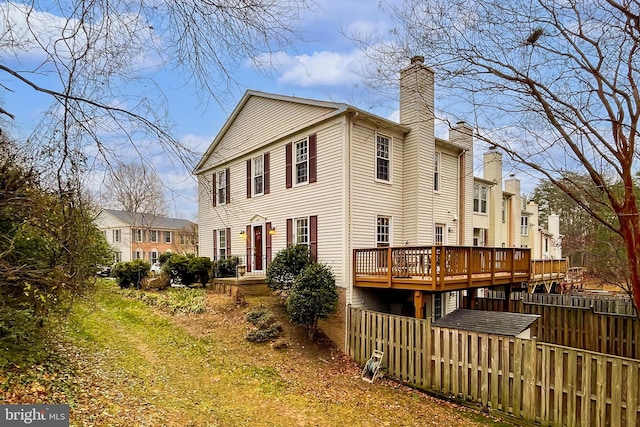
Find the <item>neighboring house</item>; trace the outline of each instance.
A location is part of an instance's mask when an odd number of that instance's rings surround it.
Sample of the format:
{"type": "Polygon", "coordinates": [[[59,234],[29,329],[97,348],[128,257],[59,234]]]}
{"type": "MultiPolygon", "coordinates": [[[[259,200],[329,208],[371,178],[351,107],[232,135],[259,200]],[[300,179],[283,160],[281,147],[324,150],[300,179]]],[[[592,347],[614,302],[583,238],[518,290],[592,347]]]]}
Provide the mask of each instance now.
{"type": "MultiPolygon", "coordinates": [[[[434,76],[421,57],[414,57],[400,77],[400,124],[348,105],[251,91],[247,91],[194,170],[199,183],[199,238],[201,255],[216,258],[239,256],[248,274],[264,274],[274,255],[289,244],[300,243],[308,245],[313,258],[332,267],[340,295],[338,314],[322,328],[338,344],[345,339],[345,313],[348,304],[399,313],[413,308],[411,291],[394,291],[353,287],[352,254],[354,248],[412,245],[472,245],[473,136],[469,126],[459,122],[450,132],[448,141],[434,137],[434,76]]],[[[454,310],[458,304],[458,292],[428,294],[425,315],[437,317],[454,310]]]]}
{"type": "Polygon", "coordinates": [[[160,254],[168,252],[198,254],[198,225],[188,220],[162,217],[151,214],[134,213],[108,209],[102,209],[98,215],[95,222],[115,251],[114,262],[126,262],[136,259],[144,259],[152,264],[156,262],[160,254]]]}
{"type": "Polygon", "coordinates": [[[559,216],[554,214],[548,216],[548,230],[539,226],[538,205],[531,201],[525,204],[525,200],[521,197],[521,182],[512,174],[504,180],[502,168],[502,154],[493,149],[483,155],[483,177],[474,177],[473,226],[473,246],[502,247],[522,247],[531,248],[531,259],[562,259],[562,236],[559,232],[559,216]]]}

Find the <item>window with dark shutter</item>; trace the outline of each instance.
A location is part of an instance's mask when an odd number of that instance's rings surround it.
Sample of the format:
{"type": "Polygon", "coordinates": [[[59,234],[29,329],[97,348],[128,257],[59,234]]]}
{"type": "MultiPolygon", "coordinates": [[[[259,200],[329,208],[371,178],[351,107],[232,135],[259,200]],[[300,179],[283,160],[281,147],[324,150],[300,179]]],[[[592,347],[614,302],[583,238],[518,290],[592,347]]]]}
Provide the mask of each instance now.
{"type": "Polygon", "coordinates": [[[285,146],[286,168],[286,188],[291,188],[292,186],[292,144],[290,143],[285,146]]]}
{"type": "Polygon", "coordinates": [[[231,228],[227,228],[226,231],[226,252],[227,256],[231,256],[231,228]]]}
{"type": "Polygon", "coordinates": [[[216,179],[216,175],[215,172],[212,176],[212,206],[214,206],[214,208],[217,204],[217,188],[216,179]]]}
{"type": "Polygon", "coordinates": [[[286,242],[287,246],[289,246],[293,244],[293,220],[291,219],[287,219],[286,222],[286,242]]]}
{"type": "Polygon", "coordinates": [[[252,161],[253,160],[249,159],[246,162],[246,197],[251,199],[252,195],[252,170],[251,165],[252,161]]]}
{"type": "Polygon", "coordinates": [[[246,232],[245,236],[246,240],[246,258],[245,263],[247,272],[251,272],[252,260],[251,252],[252,246],[251,226],[249,225],[247,226],[246,227],[246,232]]]}
{"type": "Polygon", "coordinates": [[[308,182],[312,183],[317,181],[317,134],[313,134],[309,136],[309,178],[308,182]]]}
{"type": "Polygon", "coordinates": [[[218,259],[217,237],[218,231],[218,230],[213,230],[213,259],[214,261],[218,259]]]}
{"type": "Polygon", "coordinates": [[[226,180],[226,203],[230,203],[231,199],[230,198],[230,168],[228,168],[225,170],[226,180]]]}
{"type": "Polygon", "coordinates": [[[267,152],[264,155],[264,194],[269,194],[270,190],[270,154],[271,153],[267,152]]]}
{"type": "Polygon", "coordinates": [[[317,261],[317,242],[318,238],[317,231],[317,216],[309,216],[309,248],[312,261],[317,261]]]}

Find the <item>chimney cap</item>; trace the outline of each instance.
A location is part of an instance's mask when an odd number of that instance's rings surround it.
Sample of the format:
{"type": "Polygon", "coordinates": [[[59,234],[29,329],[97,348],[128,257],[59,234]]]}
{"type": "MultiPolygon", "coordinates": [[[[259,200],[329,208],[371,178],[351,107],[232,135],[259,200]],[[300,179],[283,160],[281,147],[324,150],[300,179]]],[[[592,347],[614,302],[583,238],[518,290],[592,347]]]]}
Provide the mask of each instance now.
{"type": "Polygon", "coordinates": [[[416,55],[412,57],[410,61],[411,61],[411,64],[417,64],[415,63],[423,64],[424,62],[424,56],[418,55],[416,55]]]}

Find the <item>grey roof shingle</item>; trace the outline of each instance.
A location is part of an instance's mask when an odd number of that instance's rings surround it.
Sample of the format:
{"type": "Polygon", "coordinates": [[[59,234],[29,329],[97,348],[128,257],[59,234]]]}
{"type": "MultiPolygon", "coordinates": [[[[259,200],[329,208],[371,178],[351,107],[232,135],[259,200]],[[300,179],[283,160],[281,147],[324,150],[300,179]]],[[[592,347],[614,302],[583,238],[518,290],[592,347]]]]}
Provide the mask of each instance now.
{"type": "Polygon", "coordinates": [[[175,230],[195,226],[196,224],[188,220],[182,219],[163,217],[150,214],[137,213],[107,209],[102,210],[112,215],[122,221],[133,226],[146,227],[151,227],[163,229],[175,230]]]}
{"type": "Polygon", "coordinates": [[[432,323],[432,325],[440,327],[460,329],[475,332],[486,333],[509,336],[517,336],[531,326],[540,316],[532,314],[524,314],[505,312],[473,310],[467,309],[458,309],[432,323]]]}

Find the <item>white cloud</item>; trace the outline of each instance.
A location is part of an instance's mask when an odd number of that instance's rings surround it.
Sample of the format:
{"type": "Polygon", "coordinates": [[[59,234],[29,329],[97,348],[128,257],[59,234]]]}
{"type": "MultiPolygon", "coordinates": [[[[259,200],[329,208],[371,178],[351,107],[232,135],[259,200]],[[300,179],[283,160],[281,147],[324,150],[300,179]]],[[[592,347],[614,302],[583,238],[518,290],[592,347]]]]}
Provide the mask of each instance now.
{"type": "Polygon", "coordinates": [[[271,64],[280,75],[278,83],[285,85],[294,85],[300,87],[325,86],[341,86],[361,81],[362,77],[356,72],[356,66],[364,60],[363,55],[357,51],[342,53],[326,51],[317,51],[310,55],[305,54],[301,55],[291,56],[283,52],[279,52],[275,55],[259,57],[259,64],[271,64]]]}

